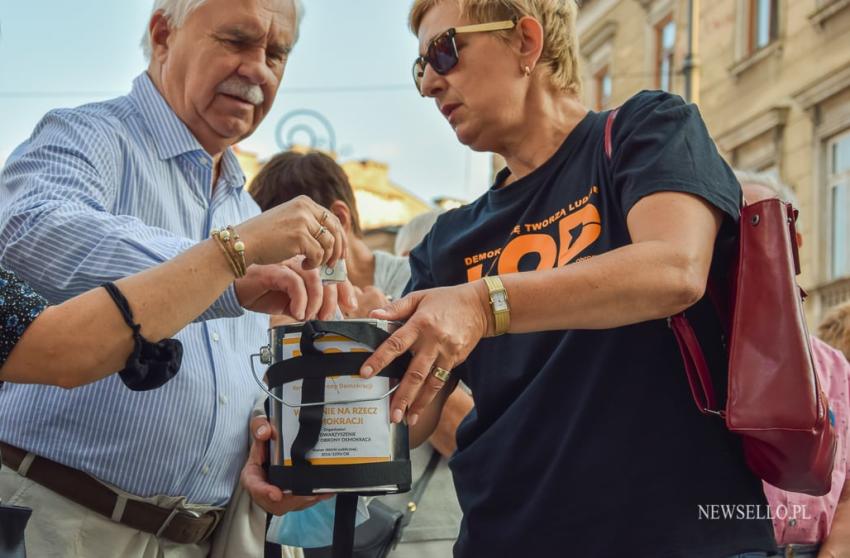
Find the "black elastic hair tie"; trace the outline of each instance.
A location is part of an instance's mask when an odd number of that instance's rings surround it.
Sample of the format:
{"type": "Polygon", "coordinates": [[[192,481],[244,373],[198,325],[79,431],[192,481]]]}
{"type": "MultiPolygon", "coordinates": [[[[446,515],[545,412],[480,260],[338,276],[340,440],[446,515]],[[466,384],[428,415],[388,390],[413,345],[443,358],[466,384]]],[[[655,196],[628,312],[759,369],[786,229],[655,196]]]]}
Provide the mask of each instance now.
{"type": "Polygon", "coordinates": [[[125,368],[119,372],[119,376],[128,388],[135,391],[145,391],[155,389],[162,386],[176,375],[182,363],[183,348],[181,342],[175,339],[165,339],[153,344],[140,334],[141,325],[135,323],[128,301],[114,283],[110,282],[101,285],[109,294],[120,311],[125,322],[133,330],[134,347],[126,362],[125,368]]]}

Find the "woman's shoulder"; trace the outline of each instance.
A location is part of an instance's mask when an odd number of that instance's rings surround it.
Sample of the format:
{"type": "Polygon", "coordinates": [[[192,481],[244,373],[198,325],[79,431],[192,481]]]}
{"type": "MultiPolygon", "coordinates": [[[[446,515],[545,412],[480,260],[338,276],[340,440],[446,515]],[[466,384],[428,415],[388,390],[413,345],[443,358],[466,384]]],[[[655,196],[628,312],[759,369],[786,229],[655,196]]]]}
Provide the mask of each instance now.
{"type": "Polygon", "coordinates": [[[631,97],[619,107],[617,118],[626,117],[649,116],[655,113],[668,115],[672,113],[676,113],[685,114],[689,111],[691,106],[683,98],[678,95],[659,90],[642,90],[631,97]]]}

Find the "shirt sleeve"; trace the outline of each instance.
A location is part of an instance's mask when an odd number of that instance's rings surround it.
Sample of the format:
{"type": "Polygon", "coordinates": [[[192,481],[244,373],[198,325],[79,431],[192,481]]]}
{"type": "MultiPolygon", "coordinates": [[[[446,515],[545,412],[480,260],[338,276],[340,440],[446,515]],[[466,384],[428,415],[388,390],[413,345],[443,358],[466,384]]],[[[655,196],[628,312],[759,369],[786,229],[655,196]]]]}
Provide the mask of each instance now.
{"type": "Polygon", "coordinates": [[[733,172],[721,157],[707,130],[696,105],[686,103],[678,96],[659,91],[644,91],[634,96],[622,106],[614,121],[612,136],[612,164],[614,185],[619,194],[623,214],[627,215],[636,202],[648,195],[663,191],[685,192],[699,196],[736,221],[740,213],[741,191],[733,172]]]}
{"type": "Polygon", "coordinates": [[[29,326],[47,306],[47,302],[13,274],[0,268],[0,368],[4,365],[15,346],[29,326]]]}
{"type": "MultiPolygon", "coordinates": [[[[0,265],[13,270],[51,303],[57,303],[103,284],[147,269],[170,259],[194,245],[195,241],[147,224],[135,216],[113,214],[112,210],[119,195],[122,167],[121,147],[107,126],[91,118],[69,111],[52,111],[42,120],[20,156],[10,161],[0,176],[0,182],[10,200],[0,216],[0,265]]],[[[231,286],[199,319],[241,315],[242,311],[231,286]]]]}

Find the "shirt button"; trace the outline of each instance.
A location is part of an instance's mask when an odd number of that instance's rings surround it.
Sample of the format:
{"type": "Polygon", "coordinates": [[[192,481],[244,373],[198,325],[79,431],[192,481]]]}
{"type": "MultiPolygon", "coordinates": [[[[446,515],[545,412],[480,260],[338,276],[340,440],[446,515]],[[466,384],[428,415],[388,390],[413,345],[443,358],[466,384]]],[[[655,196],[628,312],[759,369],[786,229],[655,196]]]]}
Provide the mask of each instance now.
{"type": "Polygon", "coordinates": [[[212,335],[212,340],[215,342],[219,342],[220,338],[219,334],[217,332],[213,332],[212,335]]]}
{"type": "Polygon", "coordinates": [[[210,469],[208,465],[204,465],[201,471],[203,475],[208,475],[210,471],[210,469]]]}
{"type": "Polygon", "coordinates": [[[788,520],[788,525],[792,527],[796,526],[797,522],[796,518],[792,518],[788,520]]]}
{"type": "Polygon", "coordinates": [[[219,396],[219,400],[220,404],[225,405],[227,404],[229,400],[228,400],[227,396],[222,394],[222,395],[219,396]]]}

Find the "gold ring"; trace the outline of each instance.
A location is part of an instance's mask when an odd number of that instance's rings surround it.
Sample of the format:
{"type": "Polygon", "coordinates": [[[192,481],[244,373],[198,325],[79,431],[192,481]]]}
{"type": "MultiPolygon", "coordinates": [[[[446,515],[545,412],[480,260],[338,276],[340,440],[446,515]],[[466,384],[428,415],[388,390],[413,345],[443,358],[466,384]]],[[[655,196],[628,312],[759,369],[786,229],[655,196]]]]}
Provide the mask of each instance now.
{"type": "Polygon", "coordinates": [[[320,227],[317,232],[313,235],[314,239],[318,240],[327,230],[325,226],[320,226],[320,227]]]}
{"type": "Polygon", "coordinates": [[[443,382],[445,382],[450,378],[451,372],[447,370],[436,365],[432,366],[432,373],[434,377],[443,382]]]}
{"type": "Polygon", "coordinates": [[[321,225],[325,225],[324,224],[328,216],[328,212],[326,211],[324,211],[319,221],[320,226],[321,225]]]}

